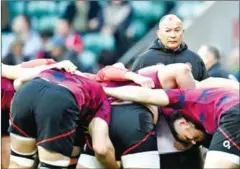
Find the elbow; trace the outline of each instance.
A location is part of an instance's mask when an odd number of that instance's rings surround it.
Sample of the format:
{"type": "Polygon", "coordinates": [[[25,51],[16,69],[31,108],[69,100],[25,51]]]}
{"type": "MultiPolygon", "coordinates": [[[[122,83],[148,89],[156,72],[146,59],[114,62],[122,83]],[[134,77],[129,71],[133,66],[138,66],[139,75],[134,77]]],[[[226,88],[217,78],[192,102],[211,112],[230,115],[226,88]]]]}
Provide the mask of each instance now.
{"type": "Polygon", "coordinates": [[[18,91],[21,85],[21,81],[19,80],[14,80],[13,85],[15,90],[18,91]]]}
{"type": "Polygon", "coordinates": [[[187,73],[191,72],[191,67],[187,64],[180,63],[178,66],[177,71],[175,72],[182,73],[187,73]]]}
{"type": "Polygon", "coordinates": [[[106,157],[107,153],[107,151],[108,151],[106,146],[99,146],[93,145],[93,149],[95,153],[98,158],[102,158],[106,157]]]}
{"type": "Polygon", "coordinates": [[[16,92],[17,91],[18,91],[24,83],[21,81],[23,80],[17,79],[15,81],[14,79],[13,86],[16,92]]]}

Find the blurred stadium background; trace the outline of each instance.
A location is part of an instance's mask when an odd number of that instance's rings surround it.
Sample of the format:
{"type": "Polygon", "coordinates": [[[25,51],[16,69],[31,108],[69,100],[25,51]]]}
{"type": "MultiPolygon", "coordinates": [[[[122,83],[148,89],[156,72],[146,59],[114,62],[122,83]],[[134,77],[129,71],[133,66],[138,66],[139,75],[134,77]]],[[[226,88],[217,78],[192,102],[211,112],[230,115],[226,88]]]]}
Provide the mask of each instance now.
{"type": "Polygon", "coordinates": [[[57,61],[68,59],[75,63],[81,71],[90,72],[95,73],[101,66],[112,64],[118,61],[122,62],[130,68],[135,58],[149,47],[156,36],[155,32],[157,28],[160,18],[166,14],[173,13],[179,16],[184,22],[185,31],[184,40],[191,49],[196,52],[202,44],[212,44],[218,47],[223,55],[222,61],[229,70],[234,73],[239,73],[239,1],[134,1],[108,1],[104,0],[98,1],[18,1],[10,0],[12,1],[1,1],[1,45],[2,62],[6,64],[17,64],[29,60],[37,58],[53,58],[57,61]]]}

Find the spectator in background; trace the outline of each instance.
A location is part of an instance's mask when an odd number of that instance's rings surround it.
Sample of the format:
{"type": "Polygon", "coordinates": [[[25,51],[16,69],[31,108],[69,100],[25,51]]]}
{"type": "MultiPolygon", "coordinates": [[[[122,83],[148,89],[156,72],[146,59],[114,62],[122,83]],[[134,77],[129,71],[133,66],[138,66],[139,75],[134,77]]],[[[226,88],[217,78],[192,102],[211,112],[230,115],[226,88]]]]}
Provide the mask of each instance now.
{"type": "Polygon", "coordinates": [[[55,28],[55,32],[54,36],[59,37],[66,39],[69,35],[73,33],[72,28],[69,22],[66,20],[62,18],[59,18],[56,24],[55,28]]]}
{"type": "Polygon", "coordinates": [[[232,79],[236,80],[236,78],[229,72],[222,67],[221,62],[221,54],[219,50],[215,47],[210,45],[203,45],[199,48],[198,53],[202,59],[205,65],[207,70],[210,77],[219,77],[223,78],[232,79]]]}
{"type": "Polygon", "coordinates": [[[28,57],[23,55],[23,51],[24,45],[23,41],[19,40],[16,39],[11,45],[9,54],[5,57],[5,59],[4,57],[2,62],[5,64],[10,65],[15,65],[19,64],[24,61],[28,61],[31,59],[28,57]]]}
{"type": "Polygon", "coordinates": [[[79,59],[79,55],[81,55],[84,49],[84,47],[82,39],[78,34],[74,34],[70,36],[66,39],[65,44],[66,49],[67,49],[64,56],[65,59],[69,60],[76,65],[79,70],[81,70],[82,66],[79,59]]]}
{"type": "Polygon", "coordinates": [[[31,25],[29,17],[25,15],[19,15],[14,19],[12,27],[13,33],[15,38],[22,40],[24,42],[23,55],[30,57],[30,59],[32,59],[36,58],[36,54],[39,52],[42,47],[42,42],[40,36],[36,33],[31,31],[31,25]]]}
{"type": "Polygon", "coordinates": [[[100,6],[98,2],[96,1],[74,1],[68,5],[62,17],[64,19],[68,21],[74,30],[81,34],[84,34],[90,31],[95,31],[97,28],[98,23],[97,16],[98,13],[100,9],[100,6]]]}
{"type": "Polygon", "coordinates": [[[48,43],[53,35],[53,32],[49,30],[45,30],[40,33],[43,45],[43,48],[45,48],[45,47],[48,43]]]}
{"type": "Polygon", "coordinates": [[[64,39],[60,37],[52,37],[46,45],[44,51],[41,51],[38,56],[39,60],[40,58],[51,59],[49,58],[53,59],[58,62],[59,61],[65,60],[64,59],[65,48],[64,43],[64,39]]]}
{"type": "Polygon", "coordinates": [[[115,60],[118,60],[124,52],[128,49],[129,45],[129,43],[126,34],[126,30],[130,24],[132,20],[133,9],[132,8],[128,1],[116,0],[111,0],[108,5],[107,5],[100,10],[99,17],[99,25],[98,27],[101,31],[101,33],[109,35],[114,37],[116,41],[117,47],[118,45],[117,49],[116,53],[117,53],[115,60]]]}
{"type": "Polygon", "coordinates": [[[235,76],[240,83],[240,67],[239,63],[240,63],[239,51],[239,47],[235,47],[237,48],[234,48],[230,55],[229,59],[230,61],[228,66],[231,71],[235,76]]]}

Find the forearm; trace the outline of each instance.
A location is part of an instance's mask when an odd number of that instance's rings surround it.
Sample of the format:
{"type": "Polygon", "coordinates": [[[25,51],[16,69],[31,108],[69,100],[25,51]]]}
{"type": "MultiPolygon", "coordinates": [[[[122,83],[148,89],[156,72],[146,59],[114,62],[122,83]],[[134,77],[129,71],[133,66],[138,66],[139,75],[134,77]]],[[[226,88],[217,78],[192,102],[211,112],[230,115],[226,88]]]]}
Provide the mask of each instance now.
{"type": "Polygon", "coordinates": [[[113,146],[109,137],[108,131],[109,129],[107,123],[103,120],[99,118],[94,118],[91,122],[89,126],[89,131],[92,138],[92,142],[93,148],[95,152],[96,157],[102,165],[103,165],[107,168],[111,168],[110,169],[114,168],[118,168],[117,162],[115,158],[115,151],[113,146]]]}
{"type": "Polygon", "coordinates": [[[136,79],[140,77],[141,79],[142,76],[137,74],[133,72],[126,72],[125,75],[124,75],[126,79],[132,81],[136,81],[136,79]]]}
{"type": "Polygon", "coordinates": [[[12,66],[8,65],[2,64],[2,69],[1,67],[2,73],[2,77],[4,77],[11,80],[15,80],[16,78],[20,77],[22,70],[21,66],[19,65],[12,66]]]}
{"type": "Polygon", "coordinates": [[[16,91],[19,90],[19,89],[24,83],[33,79],[37,77],[42,71],[47,70],[53,68],[54,68],[54,64],[52,65],[48,65],[48,66],[46,65],[45,67],[45,65],[34,68],[21,68],[20,67],[19,72],[16,76],[16,79],[14,81],[14,87],[16,91]]]}
{"type": "Polygon", "coordinates": [[[221,78],[211,77],[209,78],[208,78],[198,83],[197,88],[227,88],[239,90],[240,86],[239,82],[233,80],[221,78]]]}
{"type": "Polygon", "coordinates": [[[19,78],[24,75],[24,76],[29,74],[30,72],[32,75],[32,72],[40,72],[47,69],[53,68],[55,64],[51,65],[43,65],[33,68],[26,68],[21,66],[21,64],[19,65],[10,66],[12,65],[6,65],[2,64],[2,76],[6,78],[11,80],[15,80],[15,79],[19,78]]]}
{"type": "Polygon", "coordinates": [[[160,89],[150,89],[134,86],[123,86],[125,87],[111,88],[104,88],[105,91],[107,95],[118,98],[119,99],[128,101],[132,101],[141,103],[150,104],[158,106],[164,106],[168,105],[169,102],[168,97],[164,91],[160,89]]]}
{"type": "Polygon", "coordinates": [[[146,73],[155,72],[159,70],[159,69],[164,67],[166,65],[162,64],[158,64],[160,65],[155,65],[146,67],[138,70],[139,75],[140,74],[144,74],[146,73]]]}

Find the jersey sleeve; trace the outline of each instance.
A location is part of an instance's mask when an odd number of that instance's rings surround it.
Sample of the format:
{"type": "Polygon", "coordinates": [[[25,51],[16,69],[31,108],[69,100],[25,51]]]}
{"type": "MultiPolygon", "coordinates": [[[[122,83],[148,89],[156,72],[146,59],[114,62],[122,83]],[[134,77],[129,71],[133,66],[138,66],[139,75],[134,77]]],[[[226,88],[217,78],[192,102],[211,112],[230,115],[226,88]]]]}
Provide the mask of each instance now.
{"type": "Polygon", "coordinates": [[[32,68],[43,65],[50,65],[56,63],[53,59],[36,59],[34,60],[33,60],[26,62],[21,63],[21,67],[26,68],[32,68]]]}
{"type": "Polygon", "coordinates": [[[169,105],[167,107],[175,109],[179,109],[183,107],[185,102],[185,93],[183,89],[164,89],[164,90],[166,93],[169,99],[169,105]]]}
{"type": "Polygon", "coordinates": [[[1,76],[1,108],[2,110],[4,109],[8,109],[9,111],[10,107],[11,101],[14,95],[15,91],[13,86],[13,82],[10,80],[1,76]]]}
{"type": "Polygon", "coordinates": [[[96,111],[95,117],[98,117],[104,120],[108,125],[110,124],[111,114],[111,105],[108,100],[107,96],[104,94],[105,96],[103,97],[100,105],[96,111]]]}
{"type": "Polygon", "coordinates": [[[115,66],[106,66],[106,67],[100,70],[96,75],[96,80],[100,82],[107,81],[128,81],[128,79],[126,79],[125,74],[129,71],[128,69],[113,67],[115,66]]]}

